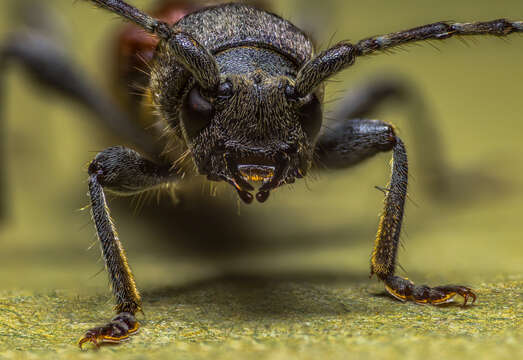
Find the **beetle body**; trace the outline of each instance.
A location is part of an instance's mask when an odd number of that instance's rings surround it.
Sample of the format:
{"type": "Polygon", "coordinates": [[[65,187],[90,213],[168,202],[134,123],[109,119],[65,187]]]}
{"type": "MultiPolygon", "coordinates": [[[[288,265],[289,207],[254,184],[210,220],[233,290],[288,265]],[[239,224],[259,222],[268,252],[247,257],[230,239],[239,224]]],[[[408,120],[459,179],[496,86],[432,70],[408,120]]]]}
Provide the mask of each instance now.
{"type": "MultiPolygon", "coordinates": [[[[313,95],[303,99],[287,99],[288,84],[293,84],[300,67],[314,56],[314,47],[307,35],[289,22],[276,15],[254,7],[241,4],[226,4],[203,9],[187,14],[172,26],[190,35],[214,56],[220,72],[221,83],[217,93],[213,94],[198,86],[187,69],[172,55],[167,44],[160,43],[153,56],[149,51],[153,42],[146,36],[142,37],[140,46],[134,47],[135,53],[123,58],[127,70],[140,51],[140,59],[150,57],[149,68],[150,77],[144,80],[141,69],[121,74],[125,80],[135,76],[142,83],[149,81],[146,92],[146,106],[154,105],[160,119],[147,118],[153,125],[166,141],[164,155],[187,172],[203,174],[211,180],[225,180],[234,186],[243,200],[248,203],[254,198],[249,192],[259,183],[258,200],[265,201],[270,190],[305,175],[312,163],[312,149],[321,125],[321,105],[323,86],[318,87],[313,95]],[[182,157],[189,148],[193,157],[182,157]],[[180,158],[189,160],[184,165],[180,158]]],[[[168,20],[179,13],[168,7],[168,20]]]]}

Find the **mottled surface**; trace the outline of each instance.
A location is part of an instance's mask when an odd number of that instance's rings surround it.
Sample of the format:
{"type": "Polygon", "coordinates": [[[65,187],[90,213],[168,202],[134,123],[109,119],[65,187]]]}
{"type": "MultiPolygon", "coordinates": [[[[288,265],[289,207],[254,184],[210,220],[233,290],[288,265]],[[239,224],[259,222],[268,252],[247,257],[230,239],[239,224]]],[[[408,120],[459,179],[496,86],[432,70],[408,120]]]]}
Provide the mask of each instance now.
{"type": "MultiPolygon", "coordinates": [[[[349,353],[355,358],[394,358],[415,359],[421,357],[431,359],[459,356],[463,358],[486,359],[515,359],[522,356],[521,313],[523,309],[520,292],[523,281],[499,278],[502,283],[479,283],[481,302],[471,309],[452,306],[437,308],[412,304],[400,305],[381,295],[379,288],[345,278],[317,281],[251,276],[241,278],[225,278],[195,283],[186,287],[158,289],[145,293],[146,318],[143,330],[126,345],[115,347],[106,347],[98,353],[92,351],[79,357],[84,359],[99,358],[104,359],[123,355],[132,359],[154,358],[225,359],[265,358],[270,359],[314,359],[320,357],[332,359],[345,359],[349,353]]],[[[51,359],[62,358],[78,358],[80,354],[74,346],[78,333],[91,324],[111,316],[110,312],[96,310],[107,298],[100,296],[90,297],[77,295],[68,291],[59,291],[36,294],[21,291],[0,293],[2,308],[0,315],[2,325],[0,355],[8,359],[36,355],[51,359]]]]}
{"type": "MultiPolygon", "coordinates": [[[[94,235],[87,212],[75,211],[87,204],[86,163],[99,151],[115,142],[101,134],[90,115],[48,93],[43,95],[28,84],[25,74],[16,67],[7,77],[8,158],[10,215],[0,230],[0,358],[96,359],[115,358],[253,359],[334,358],[366,358],[439,359],[443,358],[512,359],[523,357],[522,304],[523,279],[521,214],[523,210],[523,167],[521,81],[523,77],[523,36],[515,35],[506,41],[497,39],[456,40],[430,45],[406,47],[406,51],[364,59],[327,85],[327,99],[340,99],[343,91],[375,74],[393,71],[413,81],[428,102],[442,134],[446,152],[458,174],[453,179],[453,195],[432,197],[423,186],[412,128],[400,107],[384,107],[379,118],[397,124],[414,162],[400,261],[410,279],[434,285],[450,282],[467,284],[478,290],[479,304],[466,310],[455,306],[436,308],[399,303],[383,295],[382,285],[368,278],[369,259],[383,194],[372,187],[387,184],[389,154],[384,154],[354,169],[295,184],[292,191],[284,189],[274,193],[266,204],[241,208],[242,214],[258,227],[240,243],[232,245],[225,256],[203,259],[168,245],[171,239],[182,240],[180,233],[155,227],[123,206],[115,207],[114,216],[144,297],[145,324],[141,332],[128,344],[80,354],[74,344],[84,330],[109,319],[112,306],[94,235]]],[[[346,38],[353,40],[441,20],[486,20],[504,17],[523,19],[523,2],[515,0],[493,5],[491,1],[439,1],[437,7],[422,7],[415,1],[406,1],[401,8],[391,2],[348,1],[320,1],[306,14],[292,8],[303,1],[282,2],[282,15],[317,28],[323,35],[319,42],[324,48],[334,33],[332,43],[346,38]],[[326,27],[306,19],[329,18],[326,27]]],[[[70,27],[64,41],[79,40],[69,46],[75,59],[92,74],[92,80],[103,84],[108,65],[101,64],[104,35],[120,22],[102,12],[68,0],[55,0],[56,5],[69,17],[63,20],[70,27]]],[[[0,2],[0,34],[5,34],[8,17],[5,7],[13,1],[0,2]]],[[[123,204],[117,199],[111,205],[123,204]]]]}

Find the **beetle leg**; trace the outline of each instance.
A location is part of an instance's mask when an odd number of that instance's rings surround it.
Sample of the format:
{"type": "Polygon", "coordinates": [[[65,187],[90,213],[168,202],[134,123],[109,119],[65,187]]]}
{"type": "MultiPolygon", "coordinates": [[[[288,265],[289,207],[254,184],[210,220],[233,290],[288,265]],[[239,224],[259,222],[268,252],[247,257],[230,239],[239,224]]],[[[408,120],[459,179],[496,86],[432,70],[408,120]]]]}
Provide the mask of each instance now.
{"type": "Polygon", "coordinates": [[[319,160],[324,166],[332,168],[341,168],[353,165],[382,151],[393,151],[392,176],[390,182],[385,191],[384,211],[381,216],[373,250],[371,258],[371,275],[376,274],[385,284],[386,289],[392,296],[403,301],[411,300],[420,303],[437,305],[448,302],[456,295],[461,295],[465,300],[465,305],[470,297],[474,303],[476,296],[470,288],[463,286],[450,285],[431,288],[425,285],[417,286],[407,279],[395,276],[396,261],[408,183],[408,164],[406,152],[403,142],[395,133],[391,125],[375,120],[361,120],[357,119],[341,123],[332,129],[334,131],[325,134],[318,140],[317,153],[319,160]]]}
{"type": "Polygon", "coordinates": [[[341,102],[341,106],[334,113],[332,117],[337,120],[364,118],[373,117],[384,103],[394,103],[406,109],[406,116],[413,133],[412,141],[417,154],[418,163],[416,164],[426,189],[436,199],[444,199],[455,198],[451,196],[442,197],[441,195],[453,193],[451,176],[461,176],[448,164],[441,141],[441,137],[424,100],[414,85],[403,79],[384,75],[374,79],[346,94],[341,102]]]}
{"type": "Polygon", "coordinates": [[[136,125],[130,115],[121,110],[111,99],[107,93],[88,80],[81,70],[77,69],[73,62],[56,40],[35,30],[29,30],[12,33],[0,47],[0,63],[3,65],[0,72],[5,71],[4,66],[11,63],[22,64],[34,81],[43,86],[81,104],[95,115],[96,119],[116,136],[132,144],[150,156],[161,153],[161,149],[151,135],[136,125]]]}
{"type": "Polygon", "coordinates": [[[392,126],[379,120],[357,119],[351,119],[353,120],[341,121],[330,127],[326,132],[322,134],[318,140],[315,151],[318,161],[318,167],[335,168],[339,169],[349,167],[375,155],[380,152],[392,150],[396,141],[396,137],[392,126]]]}
{"type": "Polygon", "coordinates": [[[111,147],[98,154],[89,167],[89,193],[91,201],[92,216],[96,227],[97,234],[101,244],[102,252],[114,296],[116,300],[116,308],[117,316],[111,320],[108,324],[88,330],[79,342],[80,348],[85,342],[90,342],[98,346],[102,343],[116,343],[127,340],[130,336],[138,330],[139,325],[134,316],[141,308],[141,298],[122,245],[117,235],[107,204],[104,190],[122,195],[139,193],[161,185],[175,181],[177,176],[169,170],[169,166],[160,166],[144,158],[133,150],[121,147],[111,147]]]}

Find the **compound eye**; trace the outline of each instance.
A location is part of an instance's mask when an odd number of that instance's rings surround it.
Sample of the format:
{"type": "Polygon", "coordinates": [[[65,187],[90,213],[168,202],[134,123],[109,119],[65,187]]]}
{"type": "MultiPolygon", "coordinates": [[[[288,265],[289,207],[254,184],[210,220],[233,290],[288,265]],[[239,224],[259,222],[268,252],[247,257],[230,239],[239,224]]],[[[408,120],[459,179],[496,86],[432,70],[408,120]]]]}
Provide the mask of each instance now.
{"type": "Polygon", "coordinates": [[[182,107],[182,119],[184,127],[189,138],[191,139],[198,135],[211,121],[213,113],[213,106],[209,99],[203,96],[199,87],[195,86],[190,91],[185,98],[182,107]]]}
{"type": "Polygon", "coordinates": [[[304,98],[299,110],[300,122],[304,131],[307,135],[310,140],[314,139],[318,134],[320,130],[322,122],[322,107],[320,102],[317,97],[313,93],[304,98]]]}
{"type": "Polygon", "coordinates": [[[219,85],[217,93],[218,97],[223,99],[231,96],[233,92],[233,86],[230,81],[227,81],[223,82],[219,85]]]}

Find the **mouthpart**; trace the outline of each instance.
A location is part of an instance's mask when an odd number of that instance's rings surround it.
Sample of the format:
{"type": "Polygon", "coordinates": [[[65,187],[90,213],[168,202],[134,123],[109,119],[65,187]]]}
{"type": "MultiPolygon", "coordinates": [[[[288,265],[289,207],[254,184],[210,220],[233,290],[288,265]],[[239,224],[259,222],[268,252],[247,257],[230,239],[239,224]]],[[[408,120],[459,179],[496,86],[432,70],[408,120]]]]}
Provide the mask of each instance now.
{"type": "Polygon", "coordinates": [[[288,156],[283,155],[272,161],[251,161],[254,159],[244,159],[240,162],[235,160],[230,156],[224,156],[230,176],[222,176],[222,180],[231,184],[237,191],[240,198],[244,203],[249,204],[253,202],[254,198],[261,203],[265,202],[268,198],[271,190],[285,183],[289,168],[289,160],[288,156]],[[256,190],[255,196],[251,192],[256,190]]]}

